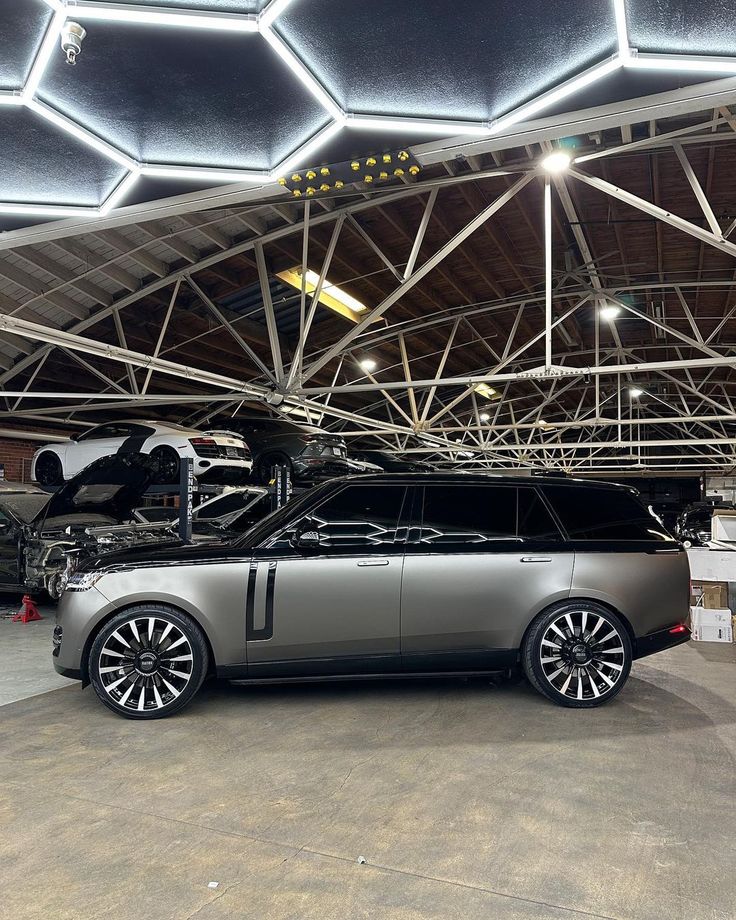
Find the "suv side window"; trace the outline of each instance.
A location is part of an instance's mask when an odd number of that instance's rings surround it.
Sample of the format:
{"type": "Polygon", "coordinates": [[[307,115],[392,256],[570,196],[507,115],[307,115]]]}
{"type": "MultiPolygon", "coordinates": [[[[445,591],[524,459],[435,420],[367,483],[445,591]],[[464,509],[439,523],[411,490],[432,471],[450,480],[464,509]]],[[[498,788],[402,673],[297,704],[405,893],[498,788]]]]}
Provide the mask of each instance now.
{"type": "Polygon", "coordinates": [[[403,548],[404,532],[398,528],[407,500],[408,489],[402,485],[375,486],[365,485],[355,485],[346,487],[329,497],[320,505],[311,508],[289,524],[287,528],[266,544],[270,548],[288,548],[295,534],[306,527],[317,531],[320,538],[320,547],[348,553],[356,551],[381,554],[403,548]]]}
{"type": "Polygon", "coordinates": [[[481,551],[490,549],[489,545],[507,541],[516,545],[527,541],[559,541],[561,537],[559,530],[545,504],[534,488],[489,484],[461,485],[440,483],[425,486],[420,543],[445,547],[459,545],[481,551]]]}
{"type": "Polygon", "coordinates": [[[672,542],[673,538],[660,523],[632,493],[623,490],[585,487],[550,486],[543,486],[543,491],[552,505],[564,528],[572,540],[599,541],[621,541],[672,542]]]}

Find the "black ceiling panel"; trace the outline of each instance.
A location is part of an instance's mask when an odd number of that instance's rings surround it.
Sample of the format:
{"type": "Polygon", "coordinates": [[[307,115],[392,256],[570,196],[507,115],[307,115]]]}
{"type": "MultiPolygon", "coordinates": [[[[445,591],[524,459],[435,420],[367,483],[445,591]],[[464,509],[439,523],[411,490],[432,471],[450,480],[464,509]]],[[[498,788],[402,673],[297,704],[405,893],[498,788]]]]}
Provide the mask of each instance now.
{"type": "Polygon", "coordinates": [[[63,205],[99,205],[125,172],[116,164],[65,133],[61,133],[42,119],[23,108],[0,108],[0,162],[2,166],[2,200],[6,202],[41,203],[63,205]]]}
{"type": "Polygon", "coordinates": [[[46,72],[40,88],[41,97],[139,160],[205,166],[262,169],[273,165],[329,120],[326,114],[259,35],[173,29],[154,29],[138,25],[90,25],[77,66],[71,68],[57,55],[46,72]]]}
{"type": "MultiPolygon", "coordinates": [[[[136,6],[147,6],[170,7],[178,9],[187,9],[225,13],[252,13],[261,11],[267,4],[268,0],[137,0],[136,6]]],[[[108,0],[108,2],[129,5],[128,0],[108,0]]]]}
{"type": "Polygon", "coordinates": [[[690,2],[674,3],[669,0],[626,0],[630,44],[643,52],[698,53],[713,55],[736,56],[736,8],[732,0],[690,0],[690,2]]]}
{"type": "Polygon", "coordinates": [[[40,0],[3,0],[0,6],[0,89],[21,89],[30,69],[32,61],[42,41],[46,28],[52,17],[52,10],[40,0]]]}
{"type": "Polygon", "coordinates": [[[393,0],[382,0],[346,5],[344,0],[296,0],[277,22],[277,29],[306,60],[349,111],[483,120],[496,117],[617,50],[611,0],[567,0],[553,4],[546,0],[530,0],[522,5],[514,0],[466,0],[462,3],[445,0],[413,0],[399,5],[393,0]]]}

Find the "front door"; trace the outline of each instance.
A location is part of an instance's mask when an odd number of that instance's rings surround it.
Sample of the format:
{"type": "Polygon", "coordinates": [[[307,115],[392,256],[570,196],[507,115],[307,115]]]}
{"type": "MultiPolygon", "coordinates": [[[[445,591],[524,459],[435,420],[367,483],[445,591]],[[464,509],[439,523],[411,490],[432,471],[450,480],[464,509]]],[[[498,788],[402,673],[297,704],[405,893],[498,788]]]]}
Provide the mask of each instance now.
{"type": "Polygon", "coordinates": [[[423,511],[406,549],[402,589],[402,658],[405,671],[485,669],[512,664],[525,629],[535,614],[550,603],[568,597],[572,579],[573,553],[565,549],[560,533],[545,503],[534,488],[494,484],[437,484],[424,487],[423,511]]]}
{"type": "Polygon", "coordinates": [[[248,579],[246,614],[248,673],[251,677],[262,676],[365,673],[400,670],[400,602],[403,542],[400,524],[406,505],[407,488],[397,485],[361,485],[356,483],[343,487],[256,550],[248,579]],[[306,531],[318,534],[318,546],[294,549],[295,536],[306,531]]]}

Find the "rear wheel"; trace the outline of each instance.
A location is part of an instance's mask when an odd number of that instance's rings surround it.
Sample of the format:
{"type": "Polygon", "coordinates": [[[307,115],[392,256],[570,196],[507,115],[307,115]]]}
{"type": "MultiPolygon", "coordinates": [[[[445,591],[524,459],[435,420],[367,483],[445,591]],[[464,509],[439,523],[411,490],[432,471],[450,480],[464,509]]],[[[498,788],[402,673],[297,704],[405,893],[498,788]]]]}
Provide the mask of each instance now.
{"type": "Polygon", "coordinates": [[[156,469],[158,482],[164,484],[172,484],[179,481],[180,459],[178,454],[173,448],[166,446],[162,446],[154,449],[151,453],[156,469]]]}
{"type": "Polygon", "coordinates": [[[35,469],[36,480],[43,486],[51,486],[60,485],[63,481],[63,473],[61,461],[56,454],[47,451],[39,455],[36,462],[35,469]]]}
{"type": "Polygon", "coordinates": [[[90,680],[100,701],[119,715],[133,719],[153,719],[165,717],[181,710],[197,692],[207,674],[208,652],[206,641],[200,628],[191,618],[166,605],[150,604],[136,606],[113,617],[96,636],[89,654],[88,669],[90,680]]]}
{"type": "Polygon", "coordinates": [[[570,601],[559,605],[539,615],[530,628],[525,640],[522,652],[522,662],[528,680],[539,692],[560,705],[575,708],[591,708],[608,701],[618,694],[628,678],[632,660],[631,642],[627,631],[619,617],[603,606],[590,602],[578,602],[570,601]]]}

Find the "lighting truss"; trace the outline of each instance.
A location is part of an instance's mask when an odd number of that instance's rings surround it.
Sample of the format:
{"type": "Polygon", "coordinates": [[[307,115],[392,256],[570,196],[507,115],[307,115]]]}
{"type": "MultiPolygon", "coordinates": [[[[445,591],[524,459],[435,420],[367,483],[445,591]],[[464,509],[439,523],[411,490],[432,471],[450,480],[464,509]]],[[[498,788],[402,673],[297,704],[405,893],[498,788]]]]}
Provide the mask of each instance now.
{"type": "Polygon", "coordinates": [[[25,213],[53,217],[76,215],[101,216],[120,206],[140,176],[223,183],[248,182],[267,186],[281,174],[306,163],[313,154],[343,128],[370,131],[396,131],[462,137],[494,136],[592,85],[623,67],[643,70],[710,73],[736,73],[736,58],[699,55],[642,54],[630,47],[625,0],[612,0],[618,49],[614,56],[589,68],[493,121],[478,122],[416,117],[411,113],[392,115],[346,113],[318,79],[310,62],[299,56],[274,29],[275,23],[294,0],[273,0],[258,14],[239,14],[160,7],[147,7],[91,0],[43,0],[54,12],[21,93],[0,90],[0,107],[23,106],[123,167],[127,173],[98,207],[76,206],[61,209],[57,206],[0,201],[0,213],[13,214],[25,213]],[[182,28],[205,31],[226,31],[244,34],[260,34],[309,93],[316,99],[331,120],[272,169],[262,171],[139,162],[75,121],[38,100],[37,92],[67,19],[108,23],[135,23],[158,28],[182,28]]]}

